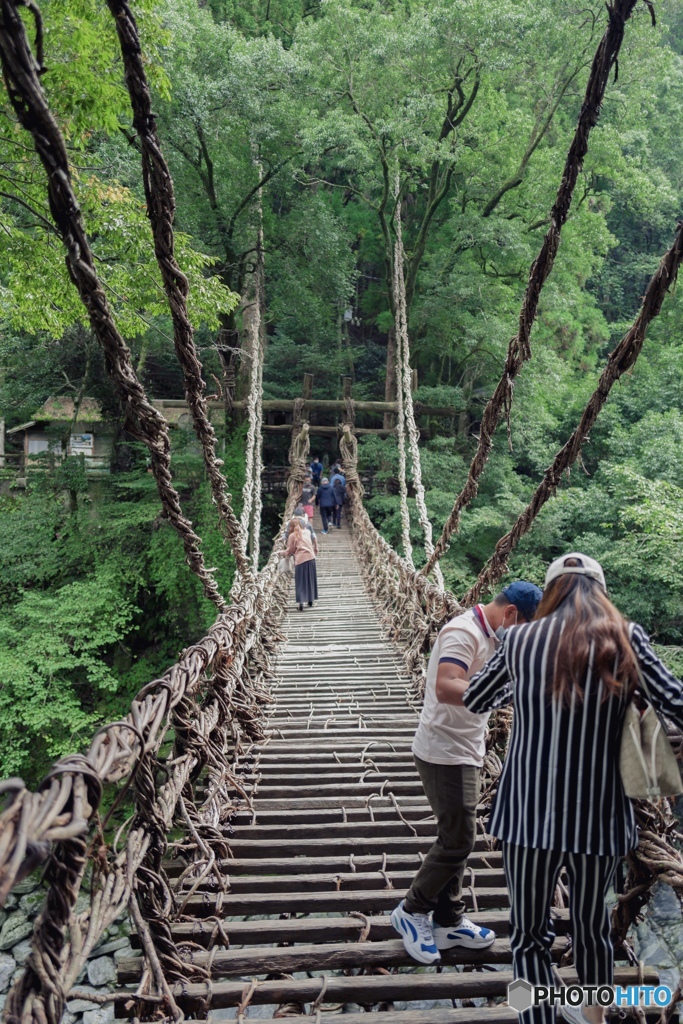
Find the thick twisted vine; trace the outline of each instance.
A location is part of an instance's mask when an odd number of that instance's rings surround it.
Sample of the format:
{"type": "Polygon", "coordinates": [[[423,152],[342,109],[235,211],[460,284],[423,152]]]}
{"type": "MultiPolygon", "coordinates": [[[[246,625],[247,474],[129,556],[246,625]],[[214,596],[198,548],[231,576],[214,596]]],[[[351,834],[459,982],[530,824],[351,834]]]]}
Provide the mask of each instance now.
{"type": "MultiPolygon", "coordinates": [[[[34,58],[20,14],[18,0],[0,0],[0,60],[9,97],[22,127],[32,136],[36,151],[46,172],[49,204],[51,215],[65,248],[68,271],[86,309],[94,332],[104,351],[106,367],[125,409],[127,426],[132,434],[146,444],[150,452],[152,468],[165,514],[181,538],[188,563],[202,583],[205,595],[221,609],[224,603],[212,574],[206,569],[198,537],[182,511],[179,496],[173,485],[170,464],[170,443],[166,421],[150,402],[134,370],[129,349],[119,332],[96,270],[94,260],[72,184],[66,146],[61,132],[49,108],[40,80],[42,55],[38,46],[38,61],[34,58]]],[[[31,4],[32,12],[40,25],[38,8],[31,4]]]]}
{"type": "MultiPolygon", "coordinates": [[[[407,466],[405,434],[404,396],[403,392],[401,358],[401,340],[397,330],[395,341],[396,349],[397,422],[396,426],[398,454],[399,501],[401,525],[401,535],[404,558],[414,569],[412,546],[410,535],[410,516],[408,502],[407,477],[407,466]]],[[[395,268],[394,279],[397,272],[395,268]]]]}
{"type": "MultiPolygon", "coordinates": [[[[405,262],[402,233],[401,207],[399,199],[399,179],[397,174],[395,181],[395,217],[394,294],[396,347],[399,453],[403,437],[402,416],[405,416],[418,517],[423,532],[425,552],[428,558],[434,553],[432,526],[426,505],[425,490],[422,479],[418,432],[413,404],[405,278],[404,266],[405,262]]],[[[434,575],[437,585],[443,588],[444,582],[439,564],[434,565],[434,575]]],[[[403,490],[401,490],[401,510],[403,518],[403,490]]],[[[404,475],[402,487],[406,484],[404,475]]],[[[408,509],[405,501],[406,517],[408,509]]],[[[403,452],[403,464],[406,457],[403,452]]],[[[408,557],[412,564],[412,557],[408,557]]]]}
{"type": "MultiPolygon", "coordinates": [[[[262,449],[262,391],[264,344],[263,303],[264,281],[262,213],[260,191],[258,201],[259,224],[257,230],[257,257],[244,318],[247,329],[250,358],[250,386],[247,400],[248,416],[248,428],[245,461],[246,470],[243,491],[243,507],[241,519],[241,529],[245,544],[248,538],[252,537],[252,558],[254,570],[258,569],[260,523],[262,506],[261,495],[262,449]]],[[[262,177],[262,167],[257,163],[258,173],[262,177]]]]}
{"type": "MultiPolygon", "coordinates": [[[[257,391],[259,396],[256,411],[255,436],[254,474],[253,491],[254,495],[253,504],[252,539],[252,566],[254,573],[258,571],[260,552],[260,536],[263,506],[261,481],[263,470],[263,373],[265,354],[265,326],[263,314],[264,288],[263,260],[261,256],[258,294],[261,313],[259,320],[259,353],[257,391]]],[[[259,236],[261,250],[263,245],[263,235],[262,229],[259,236]]]]}
{"type": "Polygon", "coordinates": [[[509,418],[514,380],[526,361],[531,358],[530,337],[542,289],[552,269],[559,246],[562,228],[568,217],[574,190],[587,151],[590,131],[597,123],[611,69],[616,63],[627,23],[638,0],[614,0],[608,6],[608,25],[594,57],[578,122],[567,156],[561,181],[550,217],[550,224],[538,256],[532,265],[521,309],[517,334],[510,341],[504,371],[492,396],[483,412],[477,449],[471,463],[465,485],[457,497],[433,553],[422,570],[428,575],[448,548],[450,539],[459,526],[461,514],[477,495],[479,481],[492,449],[493,437],[504,412],[509,418]]]}
{"type": "Polygon", "coordinates": [[[108,0],[109,9],[114,17],[124,65],[126,85],[130,96],[134,126],[142,159],[142,172],[148,214],[152,228],[155,253],[161,273],[173,323],[175,351],[183,372],[185,393],[196,434],[201,446],[214,503],[218,509],[221,528],[229,541],[239,572],[243,575],[249,572],[240,526],[232,508],[227,482],[221,471],[222,460],[217,458],[215,433],[209,418],[201,363],[194,343],[193,330],[187,311],[188,280],[178,265],[174,253],[175,198],[172,177],[163,153],[157,131],[136,21],[126,0],[108,0]]]}
{"type": "Polygon", "coordinates": [[[310,443],[309,424],[303,420],[303,398],[295,399],[294,405],[291,441],[288,457],[290,467],[288,481],[288,495],[283,519],[285,523],[290,519],[299,500],[304,482],[308,473],[308,461],[310,450],[310,443]]]}
{"type": "Polygon", "coordinates": [[[506,571],[510,554],[518,542],[531,527],[542,507],[557,490],[563,474],[574,464],[616,381],[635,364],[641,352],[649,324],[659,315],[666,293],[675,282],[683,257],[683,223],[678,226],[674,241],[660,262],[646,289],[638,315],[631,327],[610,355],[608,362],[574,432],[557,454],[551,466],[547,469],[532,498],[509,532],[498,541],[494,553],[482,570],[476,582],[463,598],[463,602],[467,607],[479,600],[482,593],[493,589],[506,571]]]}

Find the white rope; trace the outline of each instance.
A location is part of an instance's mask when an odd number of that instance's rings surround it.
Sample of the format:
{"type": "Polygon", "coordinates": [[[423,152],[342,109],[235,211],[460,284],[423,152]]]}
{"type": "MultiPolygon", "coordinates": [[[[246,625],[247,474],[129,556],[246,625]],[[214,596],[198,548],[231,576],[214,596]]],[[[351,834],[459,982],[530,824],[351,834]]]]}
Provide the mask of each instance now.
{"type": "MultiPolygon", "coordinates": [[[[394,257],[394,282],[398,413],[400,419],[403,411],[407,427],[413,479],[415,490],[419,521],[423,531],[425,552],[428,559],[434,551],[432,527],[426,506],[424,485],[422,481],[419,436],[414,414],[410,360],[410,352],[407,319],[401,215],[399,197],[399,178],[397,174],[394,187],[395,203],[395,223],[396,237],[394,257]]],[[[438,563],[433,570],[435,581],[440,588],[444,588],[444,579],[438,563]]]]}
{"type": "MultiPolygon", "coordinates": [[[[243,488],[243,507],[241,517],[241,532],[245,555],[248,555],[248,546],[250,535],[252,542],[252,562],[254,570],[258,572],[259,538],[262,507],[261,490],[262,456],[262,376],[263,372],[262,315],[261,307],[263,291],[263,241],[261,196],[260,190],[257,197],[259,222],[257,232],[257,262],[250,285],[251,302],[247,303],[244,311],[249,310],[248,347],[251,358],[250,385],[247,403],[249,426],[247,436],[245,459],[245,482],[243,488]]],[[[257,174],[262,177],[262,168],[256,163],[257,174]]]]}
{"type": "Polygon", "coordinates": [[[246,555],[254,501],[254,479],[256,456],[256,441],[259,399],[260,327],[260,314],[258,296],[254,294],[253,309],[249,313],[248,344],[252,356],[250,372],[250,387],[247,400],[248,418],[248,428],[245,457],[245,480],[243,488],[243,506],[241,516],[241,535],[246,555]]]}
{"type": "Polygon", "coordinates": [[[265,283],[262,211],[259,203],[260,219],[258,237],[258,255],[256,293],[258,312],[258,380],[257,386],[258,396],[255,435],[255,446],[253,476],[253,502],[254,506],[253,519],[252,564],[254,573],[259,573],[260,535],[262,511],[262,497],[261,480],[263,468],[262,452],[263,444],[263,369],[265,354],[265,283]]]}
{"type": "Polygon", "coordinates": [[[404,555],[409,564],[414,568],[410,535],[410,518],[407,497],[405,424],[403,393],[402,352],[402,335],[399,329],[399,310],[400,294],[399,275],[403,278],[402,261],[399,265],[398,239],[394,251],[393,283],[395,318],[395,357],[397,404],[397,433],[399,464],[399,481],[400,509],[404,555]]]}

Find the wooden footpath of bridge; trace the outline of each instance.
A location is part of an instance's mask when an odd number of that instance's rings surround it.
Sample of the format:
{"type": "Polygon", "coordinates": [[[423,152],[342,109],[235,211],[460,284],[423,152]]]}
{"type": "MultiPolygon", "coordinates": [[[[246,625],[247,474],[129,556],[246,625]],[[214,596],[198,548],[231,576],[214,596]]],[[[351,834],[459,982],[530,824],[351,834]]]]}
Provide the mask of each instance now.
{"type": "MultiPolygon", "coordinates": [[[[485,1024],[511,1024],[519,1018],[508,1006],[485,1004],[505,997],[512,978],[507,934],[508,903],[500,852],[490,850],[486,835],[480,831],[464,883],[472,919],[497,931],[497,940],[487,951],[455,950],[443,953],[442,966],[423,968],[411,961],[387,916],[403,895],[435,835],[435,826],[409,751],[419,715],[396,650],[384,637],[378,614],[366,594],[347,528],[319,537],[321,551],[318,563],[320,601],[300,614],[293,602],[283,624],[288,639],[280,654],[267,741],[253,749],[243,768],[254,809],[237,811],[229,841],[233,857],[221,866],[230,883],[225,893],[209,889],[191,896],[184,910],[186,919],[171,926],[177,946],[193,963],[210,970],[211,982],[176,984],[173,995],[186,1015],[204,1019],[288,1020],[292,1024],[328,1023],[343,1013],[346,1024],[485,1024]]],[[[568,910],[555,911],[557,938],[553,952],[557,962],[568,947],[568,910]]],[[[120,963],[120,985],[138,982],[143,962],[138,958],[120,963]]],[[[622,967],[616,976],[626,984],[638,981],[638,969],[622,967]]],[[[169,875],[180,875],[182,863],[168,864],[169,875]]]]}

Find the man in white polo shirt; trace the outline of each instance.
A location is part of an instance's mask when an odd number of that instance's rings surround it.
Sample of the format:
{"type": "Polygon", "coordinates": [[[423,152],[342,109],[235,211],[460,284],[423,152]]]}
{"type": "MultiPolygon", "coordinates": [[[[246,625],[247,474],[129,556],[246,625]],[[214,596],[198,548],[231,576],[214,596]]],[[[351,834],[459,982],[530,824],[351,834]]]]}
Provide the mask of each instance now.
{"type": "Polygon", "coordinates": [[[474,846],[481,771],[485,754],[485,733],[489,714],[475,714],[454,703],[460,701],[470,678],[489,660],[508,627],[532,620],[543,592],[526,580],[510,584],[488,606],[478,605],[447,623],[439,633],[429,661],[423,708],[412,748],[416,765],[428,800],[438,822],[437,840],[427,854],[405,898],[393,912],[390,920],[403,939],[408,954],[423,964],[438,962],[441,950],[454,947],[487,948],[495,939],[495,932],[475,924],[466,917],[461,888],[467,859],[474,846]]]}

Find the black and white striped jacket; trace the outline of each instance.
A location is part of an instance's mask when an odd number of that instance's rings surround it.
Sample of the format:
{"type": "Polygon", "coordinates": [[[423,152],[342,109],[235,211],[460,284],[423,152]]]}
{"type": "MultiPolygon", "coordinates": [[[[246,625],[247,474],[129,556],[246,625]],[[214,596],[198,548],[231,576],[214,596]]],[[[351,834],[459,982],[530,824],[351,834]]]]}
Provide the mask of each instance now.
{"type": "MultiPolygon", "coordinates": [[[[627,704],[625,697],[604,697],[604,684],[589,664],[583,702],[575,699],[567,707],[551,697],[553,664],[552,649],[561,628],[562,617],[557,614],[512,629],[485,667],[473,677],[463,699],[471,712],[483,713],[513,702],[514,718],[510,740],[488,831],[504,842],[521,846],[603,855],[624,855],[638,843],[631,800],[625,796],[619,771],[619,752],[623,719],[627,704]]],[[[683,727],[683,686],[656,656],[641,625],[633,625],[631,640],[656,709],[683,727]]]]}

